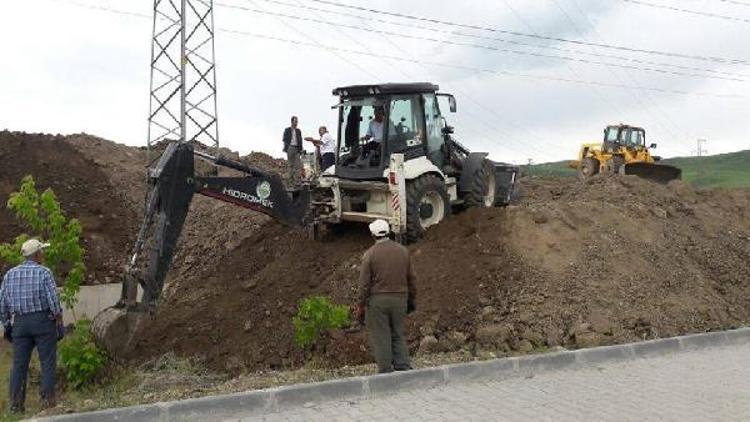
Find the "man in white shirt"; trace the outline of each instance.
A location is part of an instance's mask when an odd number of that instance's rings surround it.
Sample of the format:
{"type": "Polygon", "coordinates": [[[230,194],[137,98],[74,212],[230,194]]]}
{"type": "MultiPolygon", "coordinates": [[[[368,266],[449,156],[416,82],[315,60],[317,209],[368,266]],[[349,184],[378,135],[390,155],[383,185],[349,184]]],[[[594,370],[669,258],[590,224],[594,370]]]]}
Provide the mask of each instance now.
{"type": "Polygon", "coordinates": [[[321,171],[324,171],[335,164],[336,141],[328,131],[325,126],[320,126],[319,131],[320,139],[314,139],[309,137],[304,140],[311,142],[320,148],[321,159],[322,163],[321,166],[321,171]]]}

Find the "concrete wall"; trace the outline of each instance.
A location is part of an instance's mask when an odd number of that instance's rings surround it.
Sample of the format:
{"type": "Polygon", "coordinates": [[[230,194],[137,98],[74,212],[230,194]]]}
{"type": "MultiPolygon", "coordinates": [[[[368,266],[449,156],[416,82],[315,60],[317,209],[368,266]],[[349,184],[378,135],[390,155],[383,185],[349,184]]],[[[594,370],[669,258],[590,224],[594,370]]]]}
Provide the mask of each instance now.
{"type": "MultiPolygon", "coordinates": [[[[74,310],[77,318],[81,319],[84,315],[90,319],[93,319],[95,315],[104,309],[113,305],[119,300],[122,288],[120,283],[112,284],[86,286],[82,286],[78,296],[79,301],[74,310]]],[[[63,318],[65,324],[73,323],[75,320],[71,311],[64,309],[63,318]]],[[[139,301],[142,296],[142,291],[139,285],[138,297],[139,301]]],[[[3,330],[0,326],[0,334],[3,330]]]]}

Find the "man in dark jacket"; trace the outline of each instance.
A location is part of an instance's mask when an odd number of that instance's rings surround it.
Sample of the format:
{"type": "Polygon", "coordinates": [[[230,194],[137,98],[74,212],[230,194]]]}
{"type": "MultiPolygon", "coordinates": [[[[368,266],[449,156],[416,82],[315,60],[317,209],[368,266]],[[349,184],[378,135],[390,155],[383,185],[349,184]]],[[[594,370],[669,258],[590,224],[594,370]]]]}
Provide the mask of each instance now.
{"type": "Polygon", "coordinates": [[[295,188],[299,186],[300,184],[302,173],[302,164],[300,156],[303,150],[302,145],[303,140],[301,131],[298,127],[298,120],[297,116],[291,116],[291,126],[285,129],[283,136],[283,150],[287,155],[289,170],[289,179],[290,187],[295,188]]]}
{"type": "Polygon", "coordinates": [[[366,324],[371,345],[380,373],[411,369],[404,333],[404,323],[407,313],[408,303],[413,304],[416,296],[415,277],[408,249],[388,238],[389,224],[384,220],[377,220],[368,226],[376,242],[364,255],[359,280],[359,301],[355,309],[356,317],[361,321],[365,315],[366,305],[366,324]]]}

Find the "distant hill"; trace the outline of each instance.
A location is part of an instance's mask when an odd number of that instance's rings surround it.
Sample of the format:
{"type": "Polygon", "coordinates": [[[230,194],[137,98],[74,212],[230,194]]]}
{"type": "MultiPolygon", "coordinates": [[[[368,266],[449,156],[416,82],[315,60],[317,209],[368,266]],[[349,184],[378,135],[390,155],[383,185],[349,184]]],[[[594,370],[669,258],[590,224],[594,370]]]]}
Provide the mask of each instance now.
{"type": "MultiPolygon", "coordinates": [[[[662,160],[663,163],[676,166],[682,169],[683,179],[698,187],[750,187],[750,150],[700,157],[681,157],[662,160]]],[[[531,175],[546,177],[575,177],[576,171],[568,167],[569,160],[557,162],[545,163],[534,165],[529,169],[525,167],[531,175]]]]}

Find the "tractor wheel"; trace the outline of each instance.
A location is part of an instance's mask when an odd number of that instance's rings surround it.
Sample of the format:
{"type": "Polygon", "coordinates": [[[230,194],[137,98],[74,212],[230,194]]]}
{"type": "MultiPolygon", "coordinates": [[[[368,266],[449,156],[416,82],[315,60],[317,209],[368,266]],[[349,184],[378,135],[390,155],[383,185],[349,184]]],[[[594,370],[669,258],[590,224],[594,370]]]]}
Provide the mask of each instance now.
{"type": "Polygon", "coordinates": [[[591,157],[587,157],[582,160],[578,172],[579,178],[583,180],[587,179],[599,173],[600,165],[599,161],[591,157]]]}
{"type": "Polygon", "coordinates": [[[414,242],[421,238],[428,227],[438,224],[450,215],[451,209],[449,196],[444,182],[437,176],[428,174],[420,177],[416,180],[407,182],[406,192],[407,196],[407,211],[406,238],[408,242],[414,242]]]}
{"type": "Polygon", "coordinates": [[[468,175],[462,175],[462,177],[469,177],[471,182],[470,189],[462,196],[466,207],[482,207],[486,208],[493,207],[496,201],[496,184],[493,166],[489,160],[484,160],[483,165],[474,171],[474,174],[468,175]]]}

